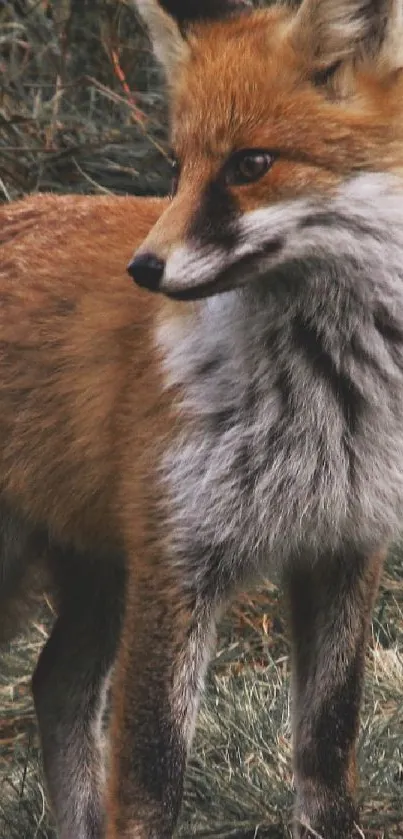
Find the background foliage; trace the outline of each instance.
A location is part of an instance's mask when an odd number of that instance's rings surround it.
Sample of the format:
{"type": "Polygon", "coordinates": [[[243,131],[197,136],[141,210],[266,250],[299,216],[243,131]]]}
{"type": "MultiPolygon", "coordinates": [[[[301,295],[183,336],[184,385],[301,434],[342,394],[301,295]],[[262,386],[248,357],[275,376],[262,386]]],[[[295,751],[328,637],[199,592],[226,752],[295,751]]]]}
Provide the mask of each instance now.
{"type": "Polygon", "coordinates": [[[0,169],[3,197],[14,197],[33,190],[97,192],[110,189],[115,192],[156,193],[166,190],[168,169],[165,152],[166,116],[160,73],[152,60],[144,30],[126,0],[12,0],[0,5],[0,169]]]}
{"type": "MultiPolygon", "coordinates": [[[[39,189],[66,192],[165,193],[169,177],[166,135],[167,114],[161,76],[152,59],[143,28],[126,0],[0,0],[0,200],[9,200],[39,189]]],[[[291,836],[289,825],[292,790],[289,694],[289,650],[281,598],[276,588],[268,584],[263,590],[238,602],[224,622],[201,713],[188,777],[180,835],[227,839],[284,839],[291,836]]],[[[368,655],[366,692],[359,751],[362,782],[363,822],[367,838],[403,839],[403,552],[397,548],[390,558],[374,618],[371,645],[368,655]]],[[[17,638],[0,657],[0,839],[51,839],[53,832],[46,803],[29,682],[31,673],[52,621],[52,613],[45,599],[26,636],[17,638]]]]}

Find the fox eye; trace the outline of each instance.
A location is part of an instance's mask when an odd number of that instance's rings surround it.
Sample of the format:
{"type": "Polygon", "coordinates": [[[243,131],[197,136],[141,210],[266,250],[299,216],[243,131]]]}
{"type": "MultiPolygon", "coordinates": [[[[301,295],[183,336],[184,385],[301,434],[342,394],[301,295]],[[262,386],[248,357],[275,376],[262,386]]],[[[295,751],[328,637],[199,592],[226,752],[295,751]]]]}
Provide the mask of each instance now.
{"type": "Polygon", "coordinates": [[[180,165],[179,161],[174,157],[171,161],[171,189],[170,191],[171,197],[174,197],[177,191],[179,182],[180,174],[180,165]]]}
{"type": "Polygon", "coordinates": [[[269,170],[274,162],[274,155],[268,151],[262,150],[249,149],[239,151],[232,155],[223,167],[223,175],[225,182],[228,186],[239,186],[252,183],[263,177],[269,170]]]}

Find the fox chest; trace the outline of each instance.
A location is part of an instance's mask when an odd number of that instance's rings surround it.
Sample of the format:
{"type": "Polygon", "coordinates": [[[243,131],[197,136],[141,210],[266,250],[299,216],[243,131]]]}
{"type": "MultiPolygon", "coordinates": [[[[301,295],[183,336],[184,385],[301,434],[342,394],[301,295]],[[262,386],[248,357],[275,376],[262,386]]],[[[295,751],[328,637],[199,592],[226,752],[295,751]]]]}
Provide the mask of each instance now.
{"type": "Polygon", "coordinates": [[[273,324],[259,330],[259,321],[246,335],[236,320],[232,326],[223,318],[211,323],[200,322],[187,329],[185,325],[175,341],[165,339],[167,381],[180,385],[183,395],[182,409],[189,418],[184,432],[175,440],[162,465],[170,501],[171,525],[178,552],[198,570],[211,563],[236,581],[254,573],[266,572],[269,565],[283,565],[302,552],[321,554],[337,551],[343,542],[363,547],[378,546],[398,525],[403,507],[403,443],[399,429],[399,407],[403,408],[403,384],[401,404],[389,404],[385,393],[376,405],[342,380],[338,389],[288,340],[287,331],[273,324]]]}
{"type": "Polygon", "coordinates": [[[269,564],[284,562],[304,546],[336,544],[340,537],[340,529],[348,514],[349,470],[348,457],[340,445],[337,430],[333,427],[330,441],[316,423],[301,426],[285,411],[282,392],[274,385],[270,393],[253,405],[251,394],[245,396],[247,403],[237,408],[217,404],[217,411],[202,418],[178,439],[165,459],[164,470],[168,484],[175,540],[185,557],[209,557],[227,567],[238,578],[246,567],[249,573],[266,571],[269,564]]]}

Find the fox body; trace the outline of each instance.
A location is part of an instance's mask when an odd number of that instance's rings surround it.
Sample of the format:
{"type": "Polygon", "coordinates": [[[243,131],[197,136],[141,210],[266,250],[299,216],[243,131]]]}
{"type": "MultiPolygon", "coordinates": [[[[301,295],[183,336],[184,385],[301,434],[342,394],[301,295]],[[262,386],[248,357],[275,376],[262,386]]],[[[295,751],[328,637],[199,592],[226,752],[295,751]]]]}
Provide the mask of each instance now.
{"type": "Polygon", "coordinates": [[[168,382],[183,388],[183,404],[192,419],[165,461],[172,507],[176,510],[174,532],[186,534],[183,551],[185,566],[196,550],[194,572],[209,567],[207,579],[223,574],[223,592],[234,578],[275,565],[283,571],[303,553],[312,559],[337,551],[346,543],[361,552],[388,541],[402,522],[403,478],[403,441],[400,431],[403,385],[399,368],[400,292],[402,288],[402,191],[374,176],[362,176],[329,203],[301,201],[280,210],[270,225],[272,235],[289,239],[289,258],[268,284],[262,283],[237,293],[209,298],[197,314],[164,323],[157,334],[165,355],[168,382]],[[390,281],[392,269],[396,282],[392,303],[390,281]],[[349,271],[352,258],[359,259],[359,268],[349,271]],[[398,331],[386,336],[392,322],[398,331]],[[227,557],[217,565],[217,554],[227,557]]]}
{"type": "Polygon", "coordinates": [[[59,618],[34,674],[33,687],[51,799],[62,839],[160,839],[172,836],[180,806],[184,771],[217,619],[238,589],[273,569],[280,578],[289,605],[293,650],[293,722],[296,789],[294,836],[351,839],[358,816],[355,807],[355,750],[368,626],[386,547],[398,535],[403,511],[403,110],[402,3],[392,1],[305,0],[297,10],[282,6],[254,12],[247,3],[137,0],[170,85],[175,184],[172,200],[36,196],[0,209],[1,265],[0,357],[1,623],[5,633],[14,624],[16,611],[43,568],[55,589],[59,618]],[[112,674],[112,715],[107,779],[105,783],[99,730],[104,698],[112,674]],[[131,284],[123,269],[135,248],[128,270],[142,290],[131,284]]]}

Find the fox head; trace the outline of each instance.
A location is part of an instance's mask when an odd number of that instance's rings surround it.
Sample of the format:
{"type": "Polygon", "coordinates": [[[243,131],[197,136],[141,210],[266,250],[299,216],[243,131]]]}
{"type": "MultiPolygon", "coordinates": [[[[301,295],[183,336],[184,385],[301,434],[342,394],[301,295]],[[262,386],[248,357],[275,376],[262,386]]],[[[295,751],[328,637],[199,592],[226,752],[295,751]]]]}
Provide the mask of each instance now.
{"type": "Polygon", "coordinates": [[[165,69],[170,97],[173,182],[171,202],[131,262],[129,272],[139,284],[179,299],[194,299],[230,289],[269,275],[273,267],[294,259],[310,259],[312,249],[324,247],[323,238],[314,239],[321,211],[326,216],[327,242],[332,240],[332,226],[349,202],[359,207],[361,189],[367,202],[372,200],[366,187],[365,174],[403,171],[403,0],[306,0],[293,6],[280,4],[258,10],[245,0],[135,0],[148,27],[156,55],[165,69]],[[328,202],[335,197],[333,221],[328,202]]]}

